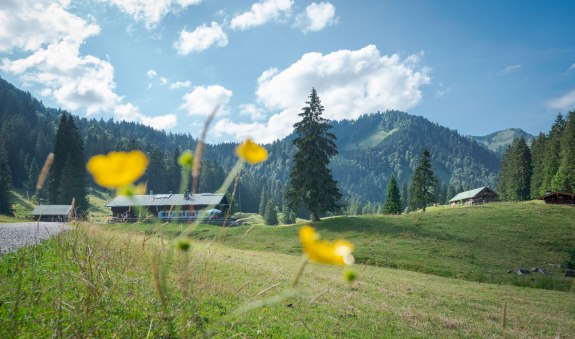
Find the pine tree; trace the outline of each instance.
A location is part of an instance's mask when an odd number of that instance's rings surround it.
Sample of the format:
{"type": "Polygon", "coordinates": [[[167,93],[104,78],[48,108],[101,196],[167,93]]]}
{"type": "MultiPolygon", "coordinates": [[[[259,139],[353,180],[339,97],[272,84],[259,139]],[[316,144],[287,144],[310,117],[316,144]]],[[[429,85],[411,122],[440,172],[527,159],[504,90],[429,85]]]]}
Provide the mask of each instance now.
{"type": "Polygon", "coordinates": [[[264,217],[266,212],[266,208],[268,203],[267,192],[265,185],[264,184],[261,188],[259,210],[258,208],[259,213],[257,213],[263,217],[264,217]]]}
{"type": "Polygon", "coordinates": [[[446,198],[444,203],[447,204],[449,204],[449,201],[456,195],[454,187],[451,185],[449,185],[447,191],[446,198]]]}
{"type": "Polygon", "coordinates": [[[264,221],[266,225],[277,225],[278,223],[277,212],[274,205],[271,201],[268,201],[268,202],[265,209],[264,221]]]}
{"type": "Polygon", "coordinates": [[[153,192],[156,194],[160,194],[167,193],[168,191],[166,176],[166,168],[163,155],[159,148],[154,146],[148,155],[149,159],[148,169],[146,170],[145,179],[143,179],[147,181],[147,188],[149,192],[153,192]]]}
{"type": "Polygon", "coordinates": [[[541,133],[533,140],[531,147],[532,175],[531,174],[530,191],[531,197],[534,198],[541,195],[541,189],[543,185],[543,181],[545,165],[545,150],[546,138],[545,134],[541,133]]]}
{"type": "Polygon", "coordinates": [[[400,193],[397,184],[395,177],[392,175],[388,183],[387,189],[387,193],[386,198],[384,203],[383,212],[385,214],[401,214],[402,210],[400,193]]]}
{"type": "Polygon", "coordinates": [[[437,180],[434,175],[430,161],[430,153],[426,148],[422,154],[418,167],[416,168],[411,181],[410,188],[410,209],[414,209],[422,208],[425,213],[425,211],[427,206],[435,200],[437,187],[437,180]]]}
{"type": "Polygon", "coordinates": [[[27,185],[26,189],[33,194],[35,191],[38,178],[40,172],[39,167],[37,161],[33,159],[28,170],[28,176],[27,185]]]}
{"type": "Polygon", "coordinates": [[[558,191],[575,192],[575,111],[569,112],[565,126],[561,136],[561,142],[560,165],[554,181],[553,190],[558,191]]]}
{"type": "Polygon", "coordinates": [[[293,143],[297,148],[293,161],[293,166],[289,176],[290,178],[286,197],[290,206],[295,209],[301,203],[309,210],[311,222],[320,221],[319,215],[326,212],[339,210],[340,206],[338,202],[342,196],[328,166],[331,158],[338,153],[334,140],[336,139],[334,134],[328,132],[331,128],[329,121],[321,117],[324,109],[314,87],[305,106],[299,115],[303,119],[294,125],[297,136],[293,143]]]}
{"type": "Polygon", "coordinates": [[[292,224],[296,222],[296,216],[294,211],[286,204],[283,206],[282,223],[285,224],[292,224]]]}
{"type": "Polygon", "coordinates": [[[72,116],[64,112],[61,117],[54,144],[54,162],[51,168],[47,191],[48,195],[48,200],[50,204],[70,204],[75,199],[76,214],[81,215],[86,212],[89,206],[87,198],[85,162],[83,142],[72,116]]]}
{"type": "Polygon", "coordinates": [[[565,122],[562,115],[559,113],[552,127],[546,142],[545,149],[545,155],[544,162],[545,164],[543,178],[543,182],[540,193],[545,195],[545,192],[553,190],[552,183],[553,179],[557,173],[560,165],[561,147],[561,136],[565,126],[565,122]]]}
{"type": "Polygon", "coordinates": [[[402,205],[402,209],[405,211],[409,204],[409,186],[407,182],[403,182],[405,183],[402,186],[401,197],[402,205]]]}
{"type": "Polygon", "coordinates": [[[530,198],[531,170],[531,157],[529,148],[526,143],[524,138],[520,137],[515,140],[508,148],[504,155],[503,155],[497,188],[502,200],[513,201],[522,201],[530,198]]]}
{"type": "Polygon", "coordinates": [[[4,140],[0,138],[0,214],[10,215],[14,215],[12,205],[13,199],[11,190],[12,188],[12,179],[4,145],[4,140]]]}

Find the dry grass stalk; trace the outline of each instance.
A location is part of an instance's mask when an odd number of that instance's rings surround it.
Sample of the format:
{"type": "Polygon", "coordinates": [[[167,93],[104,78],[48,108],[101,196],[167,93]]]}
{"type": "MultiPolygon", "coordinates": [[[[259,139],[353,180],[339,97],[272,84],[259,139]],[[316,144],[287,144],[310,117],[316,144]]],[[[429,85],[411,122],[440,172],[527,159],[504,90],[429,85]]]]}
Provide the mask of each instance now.
{"type": "Polygon", "coordinates": [[[41,190],[47,177],[50,168],[54,160],[54,153],[50,153],[47,157],[44,164],[39,176],[36,186],[37,191],[41,190]]]}

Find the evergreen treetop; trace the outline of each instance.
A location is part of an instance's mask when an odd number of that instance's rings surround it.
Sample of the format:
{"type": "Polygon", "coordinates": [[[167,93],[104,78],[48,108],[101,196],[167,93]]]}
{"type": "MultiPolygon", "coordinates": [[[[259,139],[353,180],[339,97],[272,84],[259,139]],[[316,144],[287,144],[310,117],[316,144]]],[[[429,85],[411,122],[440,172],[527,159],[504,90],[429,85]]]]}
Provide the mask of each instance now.
{"type": "Polygon", "coordinates": [[[426,149],[424,149],[418,165],[414,172],[410,186],[410,208],[414,210],[420,208],[425,212],[427,206],[436,199],[437,180],[434,174],[430,160],[430,152],[426,149]]]}
{"type": "Polygon", "coordinates": [[[383,214],[401,214],[402,210],[402,207],[400,193],[395,176],[391,176],[388,185],[387,189],[387,193],[383,208],[383,214]]]}
{"type": "Polygon", "coordinates": [[[340,206],[338,202],[342,196],[328,166],[331,158],[338,153],[335,142],[336,136],[328,131],[332,128],[329,121],[321,116],[324,109],[314,87],[305,106],[299,115],[303,119],[294,125],[297,136],[293,142],[297,149],[295,154],[286,196],[289,206],[295,210],[300,202],[309,210],[311,221],[319,221],[319,214],[331,211],[336,211],[340,206]]]}

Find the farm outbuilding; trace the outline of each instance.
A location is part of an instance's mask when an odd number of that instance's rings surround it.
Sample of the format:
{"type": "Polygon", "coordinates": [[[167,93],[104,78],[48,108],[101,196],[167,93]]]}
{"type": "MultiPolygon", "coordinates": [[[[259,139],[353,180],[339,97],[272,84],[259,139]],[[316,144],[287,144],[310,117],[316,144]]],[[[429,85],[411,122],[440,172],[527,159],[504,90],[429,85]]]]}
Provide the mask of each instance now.
{"type": "Polygon", "coordinates": [[[453,197],[449,202],[451,206],[462,205],[473,205],[486,203],[496,201],[498,201],[498,194],[486,186],[482,187],[460,193],[453,197]]]}
{"type": "Polygon", "coordinates": [[[223,212],[227,210],[229,204],[225,194],[221,193],[179,194],[170,194],[141,195],[127,196],[117,196],[104,206],[111,208],[112,212],[112,220],[120,222],[133,221],[140,219],[152,217],[157,218],[163,221],[185,221],[194,220],[200,217],[200,211],[210,206],[223,212]]]}
{"type": "Polygon", "coordinates": [[[70,220],[73,216],[72,205],[37,205],[32,212],[31,215],[35,220],[41,221],[66,222],[70,220]]]}
{"type": "Polygon", "coordinates": [[[575,206],[575,194],[571,193],[563,192],[547,192],[546,194],[537,198],[538,199],[543,200],[548,204],[553,204],[566,205],[575,206]]]}

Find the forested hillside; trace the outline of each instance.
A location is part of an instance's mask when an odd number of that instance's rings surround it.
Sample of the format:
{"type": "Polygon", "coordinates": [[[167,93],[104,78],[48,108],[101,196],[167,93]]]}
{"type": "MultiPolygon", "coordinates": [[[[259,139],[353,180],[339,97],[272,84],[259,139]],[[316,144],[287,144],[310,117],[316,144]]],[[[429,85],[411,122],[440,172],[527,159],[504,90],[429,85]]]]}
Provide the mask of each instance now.
{"type": "MultiPolygon", "coordinates": [[[[371,206],[373,213],[383,201],[387,183],[391,175],[396,175],[399,186],[405,188],[422,150],[427,147],[431,154],[431,162],[441,188],[439,202],[445,201],[449,186],[467,188],[495,184],[499,163],[497,155],[471,139],[460,135],[455,131],[431,122],[424,118],[397,111],[390,111],[383,113],[367,114],[354,121],[333,122],[333,131],[336,136],[339,154],[332,159],[331,168],[346,202],[371,206]]],[[[6,151],[12,175],[12,187],[32,191],[35,180],[46,156],[52,149],[59,116],[63,111],[47,108],[29,94],[0,79],[0,142],[6,151]]],[[[192,135],[166,133],[137,123],[119,122],[74,117],[83,140],[86,159],[95,154],[118,150],[142,149],[148,154],[151,164],[143,180],[148,182],[148,188],[156,192],[178,191],[179,170],[176,161],[179,152],[186,149],[194,149],[197,141],[192,135]]],[[[263,164],[246,167],[242,174],[238,194],[239,205],[243,211],[258,211],[261,196],[271,200],[282,209],[284,189],[290,169],[294,148],[291,142],[293,135],[265,146],[271,155],[263,164]]],[[[200,191],[215,191],[235,161],[234,143],[206,146],[204,168],[200,182],[200,191]]]]}

